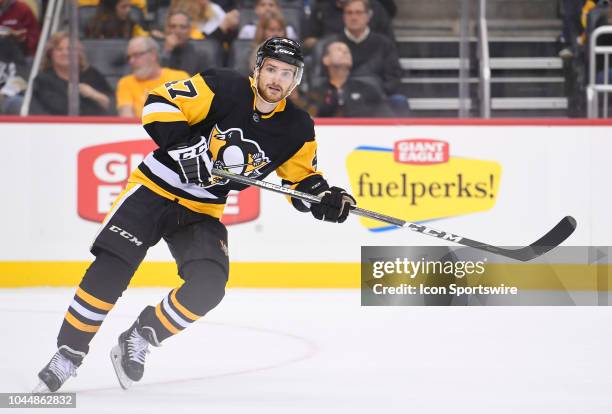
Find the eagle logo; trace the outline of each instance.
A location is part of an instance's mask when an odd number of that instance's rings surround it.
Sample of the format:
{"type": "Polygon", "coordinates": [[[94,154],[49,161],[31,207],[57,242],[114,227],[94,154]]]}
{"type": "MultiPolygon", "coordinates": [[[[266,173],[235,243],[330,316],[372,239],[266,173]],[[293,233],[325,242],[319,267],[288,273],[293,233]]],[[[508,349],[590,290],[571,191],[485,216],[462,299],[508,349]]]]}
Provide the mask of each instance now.
{"type": "MultiPolygon", "coordinates": [[[[216,124],[212,129],[208,141],[209,150],[212,156],[213,163],[215,168],[222,169],[237,174],[253,178],[261,176],[260,170],[271,162],[265,153],[255,141],[244,138],[241,128],[229,128],[223,132],[216,124]]],[[[215,177],[210,185],[205,187],[211,187],[215,185],[224,185],[228,183],[228,180],[220,177],[215,177]]]]}

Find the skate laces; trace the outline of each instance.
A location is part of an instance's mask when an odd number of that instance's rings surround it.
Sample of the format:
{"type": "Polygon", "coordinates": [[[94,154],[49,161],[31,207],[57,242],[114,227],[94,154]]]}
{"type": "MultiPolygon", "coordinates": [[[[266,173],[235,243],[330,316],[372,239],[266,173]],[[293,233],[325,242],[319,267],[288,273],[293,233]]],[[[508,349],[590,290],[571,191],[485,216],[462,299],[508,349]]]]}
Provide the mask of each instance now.
{"type": "Polygon", "coordinates": [[[132,360],[144,365],[145,361],[146,354],[150,353],[149,348],[148,350],[149,342],[145,338],[138,333],[137,329],[133,329],[130,335],[126,341],[128,345],[128,357],[132,360]]]}
{"type": "Polygon", "coordinates": [[[65,382],[69,377],[74,376],[76,377],[76,366],[69,359],[64,356],[58,351],[52,358],[49,364],[49,368],[59,379],[61,383],[65,382]]]}

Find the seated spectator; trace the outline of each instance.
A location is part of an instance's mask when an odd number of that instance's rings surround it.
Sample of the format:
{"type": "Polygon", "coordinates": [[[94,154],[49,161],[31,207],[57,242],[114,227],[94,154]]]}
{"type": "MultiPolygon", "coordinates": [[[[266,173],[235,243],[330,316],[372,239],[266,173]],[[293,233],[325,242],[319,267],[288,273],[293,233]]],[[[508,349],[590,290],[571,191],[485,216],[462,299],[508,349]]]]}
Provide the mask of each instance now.
{"type": "Polygon", "coordinates": [[[273,37],[287,37],[287,26],[283,16],[275,11],[272,11],[263,16],[259,21],[256,29],[248,66],[250,72],[255,67],[256,53],[260,45],[266,40],[273,37]]]}
{"type": "Polygon", "coordinates": [[[11,36],[0,37],[0,114],[8,114],[15,115],[19,114],[23,99],[23,94],[27,86],[27,67],[24,55],[19,44],[15,38],[11,36]]]}
{"type": "MultiPolygon", "coordinates": [[[[57,32],[52,35],[48,41],[41,65],[41,71],[34,80],[33,91],[33,98],[40,107],[40,112],[51,115],[68,115],[68,88],[70,68],[69,49],[69,35],[65,32],[57,32]]],[[[112,111],[112,90],[105,78],[96,69],[89,65],[80,44],[78,46],[79,79],[80,115],[96,116],[103,115],[110,115],[112,111]]]]}
{"type": "MultiPolygon", "coordinates": [[[[255,38],[258,22],[265,16],[272,12],[284,18],[281,7],[279,5],[278,0],[256,0],[254,10],[257,21],[247,24],[240,28],[238,35],[238,39],[253,39],[255,38]]],[[[295,40],[298,40],[297,35],[294,28],[284,23],[287,38],[288,37],[295,40]]]]}
{"type": "Polygon", "coordinates": [[[353,70],[355,76],[373,76],[379,79],[383,89],[389,98],[389,102],[398,116],[406,116],[408,112],[408,103],[406,97],[398,93],[401,80],[402,71],[397,50],[393,41],[383,35],[371,31],[368,24],[371,16],[368,0],[346,0],[343,17],[345,28],[339,39],[347,44],[353,57],[353,70]]]}
{"type": "Polygon", "coordinates": [[[248,76],[252,74],[256,58],[256,53],[260,45],[269,38],[274,37],[285,37],[286,33],[286,24],[283,16],[275,12],[271,12],[263,17],[259,20],[254,39],[251,43],[247,39],[237,40],[231,47],[229,57],[228,66],[237,71],[243,75],[248,76]]]}
{"type": "Polygon", "coordinates": [[[308,111],[312,116],[325,117],[385,117],[394,116],[386,101],[384,94],[374,86],[354,78],[351,76],[352,58],[350,50],[344,42],[334,41],[326,46],[322,61],[325,68],[326,77],[312,86],[308,94],[308,111]]]}
{"type": "Polygon", "coordinates": [[[40,33],[40,28],[39,23],[32,11],[27,5],[19,0],[0,0],[0,36],[9,36],[16,39],[25,55],[29,56],[33,56],[36,50],[40,33]]]}
{"type": "Polygon", "coordinates": [[[160,53],[158,44],[151,37],[137,37],[130,40],[127,50],[127,56],[129,64],[132,70],[132,74],[125,76],[119,80],[117,88],[117,109],[120,116],[127,117],[140,117],[142,113],[142,109],[147,96],[150,91],[161,84],[168,82],[189,78],[189,74],[183,71],[166,68],[161,67],[160,63],[159,54],[160,53]]]}
{"type": "Polygon", "coordinates": [[[191,19],[187,13],[179,10],[173,10],[169,12],[167,19],[161,62],[163,66],[168,67],[172,69],[181,70],[193,75],[205,69],[201,67],[201,58],[196,51],[193,45],[189,43],[191,27],[191,19]]]}
{"type": "MultiPolygon", "coordinates": [[[[600,4],[589,12],[587,17],[586,40],[586,56],[590,56],[590,39],[593,32],[598,28],[602,26],[608,26],[612,25],[612,2],[607,2],[604,4],[600,4]]],[[[608,67],[608,75],[605,74],[605,69],[604,56],[600,54],[596,56],[595,69],[596,76],[595,83],[600,84],[612,84],[612,68],[608,67]]],[[[606,34],[608,33],[599,35],[597,42],[597,46],[612,46],[612,34],[606,34]]]]}
{"type": "Polygon", "coordinates": [[[130,0],[101,0],[98,6],[96,13],[88,23],[85,29],[85,37],[95,39],[109,39],[122,38],[127,39],[133,37],[142,36],[148,34],[142,27],[132,20],[129,14],[131,9],[130,0]]]}
{"type": "Polygon", "coordinates": [[[192,21],[192,25],[200,34],[197,38],[192,34],[192,39],[211,37],[221,41],[225,41],[229,39],[234,39],[239,22],[239,14],[237,10],[233,10],[227,13],[217,4],[209,0],[172,0],[170,9],[182,10],[188,12],[192,21]]]}
{"type": "MultiPolygon", "coordinates": [[[[343,9],[348,0],[326,0],[328,1],[318,1],[312,11],[304,32],[304,47],[308,49],[313,48],[316,43],[320,38],[335,34],[341,34],[344,30],[343,9]]],[[[375,32],[384,35],[394,42],[395,39],[391,23],[386,11],[377,0],[370,0],[368,6],[370,16],[370,29],[375,32]]]]}

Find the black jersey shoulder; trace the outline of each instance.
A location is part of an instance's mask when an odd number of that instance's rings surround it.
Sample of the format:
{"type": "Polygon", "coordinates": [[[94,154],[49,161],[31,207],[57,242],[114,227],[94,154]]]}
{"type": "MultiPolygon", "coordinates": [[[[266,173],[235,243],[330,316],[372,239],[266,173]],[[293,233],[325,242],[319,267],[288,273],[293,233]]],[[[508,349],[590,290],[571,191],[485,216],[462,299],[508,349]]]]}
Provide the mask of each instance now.
{"type": "Polygon", "coordinates": [[[291,100],[287,99],[285,111],[290,120],[289,124],[293,134],[303,137],[305,142],[313,141],[315,138],[314,121],[309,113],[294,104],[291,100]]]}

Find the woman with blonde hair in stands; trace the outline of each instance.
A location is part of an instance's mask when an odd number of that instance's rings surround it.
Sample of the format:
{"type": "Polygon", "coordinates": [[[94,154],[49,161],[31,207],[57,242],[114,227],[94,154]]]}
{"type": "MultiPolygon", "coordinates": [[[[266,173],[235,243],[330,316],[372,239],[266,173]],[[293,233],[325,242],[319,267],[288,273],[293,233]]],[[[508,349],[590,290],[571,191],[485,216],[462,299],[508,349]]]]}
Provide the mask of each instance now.
{"type": "MultiPolygon", "coordinates": [[[[256,57],[256,53],[260,45],[266,40],[273,37],[286,37],[287,29],[286,22],[282,14],[275,11],[270,11],[259,20],[256,28],[251,51],[249,55],[248,67],[248,71],[252,71],[255,65],[256,57]]],[[[244,67],[239,71],[246,72],[244,67]]]]}
{"type": "MultiPolygon", "coordinates": [[[[294,28],[288,25],[287,24],[278,0],[256,0],[254,10],[257,21],[252,22],[241,27],[238,34],[238,39],[252,39],[256,38],[257,27],[263,18],[271,13],[274,13],[281,16],[285,28],[286,36],[294,40],[298,40],[298,37],[294,28]]],[[[256,41],[257,45],[267,39],[265,39],[260,42],[256,41]]]]}
{"type": "Polygon", "coordinates": [[[97,8],[96,13],[87,24],[85,28],[85,37],[96,39],[111,39],[120,38],[127,39],[148,34],[141,26],[132,20],[129,14],[132,6],[129,0],[101,0],[97,8]]]}
{"type": "Polygon", "coordinates": [[[239,20],[239,14],[237,10],[233,10],[227,13],[217,4],[209,0],[172,0],[170,6],[170,10],[179,10],[186,11],[190,16],[192,21],[193,27],[191,35],[191,39],[202,39],[208,37],[212,37],[222,41],[230,37],[233,31],[237,28],[239,20]]]}
{"type": "MultiPolygon", "coordinates": [[[[57,32],[52,35],[48,41],[41,65],[41,71],[34,80],[33,91],[34,104],[32,112],[52,115],[68,115],[68,86],[70,70],[69,47],[69,36],[67,32],[57,32]]],[[[79,79],[80,115],[111,115],[111,101],[113,93],[112,89],[102,74],[88,63],[80,43],[77,46],[78,53],[79,79]]]]}

